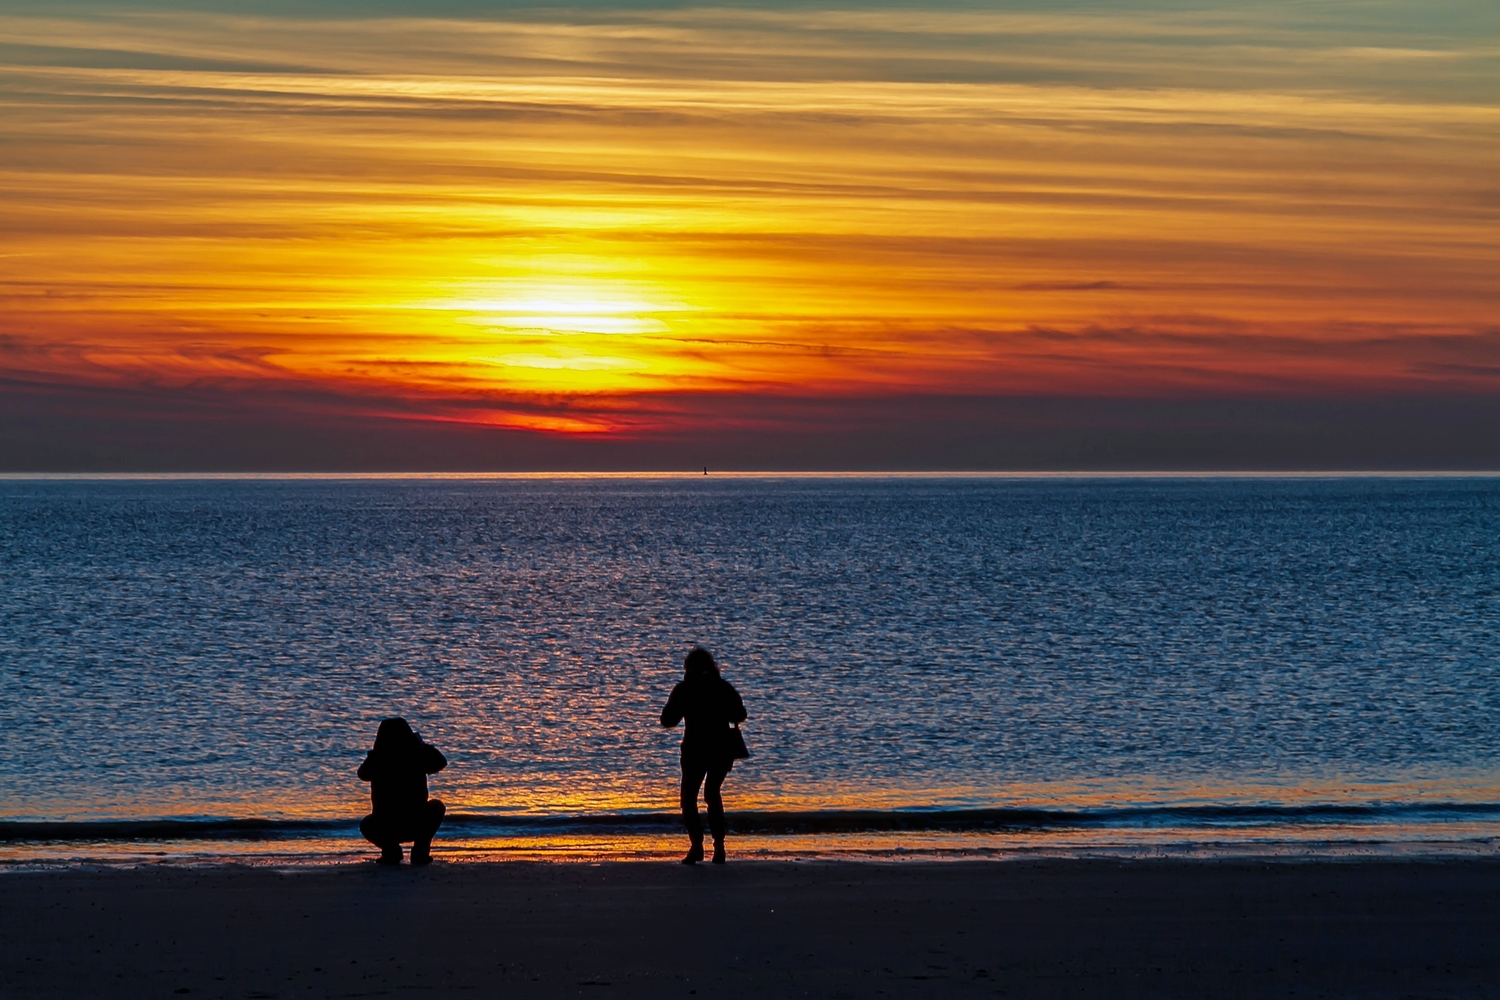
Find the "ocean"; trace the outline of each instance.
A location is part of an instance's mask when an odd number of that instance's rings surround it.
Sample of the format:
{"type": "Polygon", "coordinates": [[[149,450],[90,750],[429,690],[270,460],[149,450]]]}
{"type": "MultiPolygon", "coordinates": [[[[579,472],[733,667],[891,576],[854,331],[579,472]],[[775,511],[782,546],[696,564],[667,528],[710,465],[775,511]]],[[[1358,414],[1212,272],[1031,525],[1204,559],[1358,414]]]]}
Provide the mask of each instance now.
{"type": "Polygon", "coordinates": [[[675,817],[678,731],[662,730],[657,717],[693,643],[710,648],[745,699],[750,757],[725,783],[732,854],[775,857],[928,858],[1055,854],[1500,854],[1500,477],[664,475],[660,476],[13,477],[0,480],[0,863],[15,869],[53,864],[354,862],[374,855],[356,832],[369,792],[354,774],[382,717],[402,714],[450,759],[431,787],[448,805],[439,858],[668,858],[685,843],[675,817]]]}

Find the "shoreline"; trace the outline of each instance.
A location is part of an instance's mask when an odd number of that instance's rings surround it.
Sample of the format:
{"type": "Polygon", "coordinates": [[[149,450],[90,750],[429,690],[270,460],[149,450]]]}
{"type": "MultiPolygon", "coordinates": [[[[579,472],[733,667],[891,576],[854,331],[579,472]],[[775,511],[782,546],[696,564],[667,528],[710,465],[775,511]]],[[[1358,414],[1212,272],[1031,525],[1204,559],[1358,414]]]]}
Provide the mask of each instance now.
{"type": "Polygon", "coordinates": [[[368,862],[331,868],[177,867],[13,873],[0,878],[0,932],[11,946],[0,960],[0,994],[14,998],[188,996],[218,997],[449,996],[1028,996],[1193,997],[1300,993],[1353,997],[1488,996],[1500,980],[1500,860],[1259,860],[1101,859],[932,862],[755,861],[733,856],[727,866],[656,863],[438,863],[428,868],[385,869],[368,862]]]}
{"type": "MultiPolygon", "coordinates": [[[[1076,841],[1048,834],[1030,837],[947,834],[874,837],[862,835],[782,836],[730,836],[730,856],[742,863],[955,864],[1014,864],[1030,862],[1324,863],[1431,863],[1500,861],[1500,842],[1488,831],[1479,836],[1398,840],[1350,837],[1292,839],[1258,838],[1207,840],[1201,838],[1120,840],[1086,838],[1076,841]]],[[[87,871],[261,869],[324,871],[354,867],[373,861],[378,851],[361,838],[272,840],[177,841],[131,840],[0,844],[0,879],[16,873],[87,871]]],[[[478,866],[535,863],[569,865],[612,864],[656,864],[678,860],[686,846],[686,837],[676,833],[643,837],[567,837],[470,841],[439,838],[433,845],[433,857],[447,865],[478,866]]]]}
{"type": "MultiPolygon", "coordinates": [[[[1322,802],[1303,805],[1224,803],[1201,805],[1154,803],[1088,808],[991,807],[987,808],[736,810],[728,816],[733,851],[740,857],[779,860],[1024,859],[1028,858],[1433,859],[1500,856],[1500,803],[1486,801],[1322,802]]],[[[244,863],[324,866],[363,860],[372,850],[350,817],[181,817],[57,820],[0,820],[0,871],[162,863],[203,866],[244,863]]],[[[546,815],[461,813],[447,817],[433,847],[448,861],[558,860],[579,862],[675,859],[686,843],[678,814],[621,812],[546,815]]]]}

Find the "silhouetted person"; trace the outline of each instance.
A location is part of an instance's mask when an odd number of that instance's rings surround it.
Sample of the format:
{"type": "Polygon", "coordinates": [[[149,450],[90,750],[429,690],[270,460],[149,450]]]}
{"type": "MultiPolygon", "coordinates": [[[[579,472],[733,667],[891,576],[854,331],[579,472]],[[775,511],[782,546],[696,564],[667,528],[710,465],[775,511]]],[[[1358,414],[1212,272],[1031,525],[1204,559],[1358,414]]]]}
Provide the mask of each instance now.
{"type": "Polygon", "coordinates": [[[365,838],[381,848],[380,864],[400,864],[402,857],[401,843],[412,841],[411,862],[414,866],[431,862],[431,842],[445,815],[445,806],[440,800],[428,798],[427,774],[436,773],[447,765],[446,758],[434,747],[425,743],[403,718],[387,718],[380,723],[373,747],[358,771],[358,777],[371,783],[372,813],[361,822],[360,829],[365,838]]]}
{"type": "Polygon", "coordinates": [[[661,715],[661,725],[672,728],[686,718],[685,732],[681,745],[681,810],[692,845],[682,863],[694,864],[703,859],[703,830],[697,807],[698,788],[704,785],[704,798],[708,806],[709,825],[714,839],[713,863],[721,865],[725,860],[725,822],[720,788],[733,764],[734,747],[730,725],[744,721],[747,716],[739,693],[721,677],[713,656],[705,649],[696,646],[684,660],[685,678],[675,686],[661,715]]]}

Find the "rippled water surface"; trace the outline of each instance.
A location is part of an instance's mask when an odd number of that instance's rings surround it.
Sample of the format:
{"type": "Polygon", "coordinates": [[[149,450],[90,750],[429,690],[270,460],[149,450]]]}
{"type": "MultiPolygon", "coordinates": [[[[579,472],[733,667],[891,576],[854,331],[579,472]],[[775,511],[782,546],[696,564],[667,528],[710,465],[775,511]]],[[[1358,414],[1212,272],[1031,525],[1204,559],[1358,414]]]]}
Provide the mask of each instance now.
{"type": "MultiPolygon", "coordinates": [[[[13,821],[172,817],[357,818],[368,799],[354,772],[382,715],[405,714],[452,762],[432,783],[454,812],[496,816],[626,815],[673,808],[676,738],[655,720],[692,641],[711,647],[746,700],[752,760],[738,765],[727,786],[732,811],[1042,808],[1094,816],[1102,808],[1470,803],[1480,836],[1498,831],[1486,805],[1500,800],[1500,479],[623,478],[0,480],[0,818],[13,821]]],[[[1153,828],[1142,811],[1129,829],[1153,828]]]]}

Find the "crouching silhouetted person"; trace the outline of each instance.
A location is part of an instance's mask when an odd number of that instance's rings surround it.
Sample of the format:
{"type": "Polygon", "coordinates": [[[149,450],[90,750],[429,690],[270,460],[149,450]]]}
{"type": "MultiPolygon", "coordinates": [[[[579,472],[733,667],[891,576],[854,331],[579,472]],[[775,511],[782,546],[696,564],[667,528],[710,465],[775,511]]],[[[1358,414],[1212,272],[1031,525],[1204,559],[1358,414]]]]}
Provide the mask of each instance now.
{"type": "Polygon", "coordinates": [[[710,652],[697,646],[685,657],[685,678],[674,687],[659,720],[664,727],[674,727],[685,718],[686,724],[681,747],[681,811],[692,844],[682,863],[695,864],[703,859],[703,829],[696,802],[701,785],[708,808],[708,819],[714,842],[713,864],[724,864],[726,827],[720,788],[737,756],[744,757],[743,743],[731,727],[747,718],[740,694],[722,677],[710,652]]]}
{"type": "Polygon", "coordinates": [[[403,718],[387,718],[380,723],[373,747],[358,771],[358,778],[371,783],[372,812],[360,824],[361,833],[383,851],[378,863],[395,865],[402,861],[402,842],[413,842],[411,862],[414,866],[431,862],[431,842],[444,817],[445,807],[441,801],[428,798],[427,775],[438,772],[447,765],[446,757],[434,747],[425,743],[403,718]]]}

